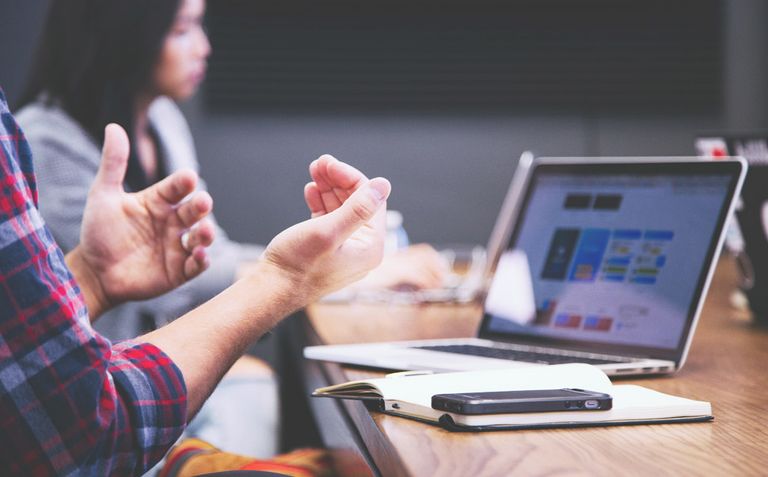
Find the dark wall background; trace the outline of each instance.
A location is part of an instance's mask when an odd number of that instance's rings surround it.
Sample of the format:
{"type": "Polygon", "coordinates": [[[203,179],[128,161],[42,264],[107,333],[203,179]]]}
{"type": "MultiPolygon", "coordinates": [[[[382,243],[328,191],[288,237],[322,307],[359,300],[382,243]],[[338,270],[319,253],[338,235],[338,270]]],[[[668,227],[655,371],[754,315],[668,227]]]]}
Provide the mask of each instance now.
{"type": "MultiPolygon", "coordinates": [[[[430,10],[436,2],[394,2],[387,21],[374,23],[383,38],[396,36],[411,41],[420,30],[419,15],[431,19],[432,36],[471,24],[451,38],[458,38],[448,52],[414,48],[398,55],[393,53],[402,42],[377,42],[360,21],[370,21],[381,12],[350,9],[347,1],[322,1],[322,11],[312,11],[303,0],[291,0],[295,8],[246,5],[268,3],[221,0],[211,4],[211,34],[215,49],[209,81],[202,93],[183,106],[195,135],[203,174],[214,197],[218,219],[235,239],[266,242],[281,229],[307,217],[301,196],[309,161],[328,151],[371,174],[388,176],[395,186],[390,206],[403,212],[411,239],[436,243],[485,243],[520,153],[528,148],[538,155],[691,155],[693,139],[700,132],[768,130],[768,2],[761,0],[734,0],[691,2],[608,2],[628,8],[634,3],[649,3],[661,20],[625,9],[607,13],[601,0],[532,2],[523,0],[504,2],[512,11],[490,11],[502,36],[488,40],[490,29],[483,29],[482,10],[475,2],[448,2],[452,9],[445,22],[435,22],[430,10]],[[567,41],[581,60],[594,59],[590,77],[546,70],[547,64],[563,65],[568,55],[556,61],[550,56],[526,57],[524,48],[514,61],[505,61],[503,53],[523,41],[546,45],[546,41],[567,41]],[[683,60],[661,64],[660,53],[645,54],[646,70],[623,57],[634,51],[633,42],[645,45],[672,40],[683,60]],[[612,96],[604,83],[610,60],[623,67],[625,88],[612,96]],[[420,102],[441,77],[449,81],[448,93],[420,102]],[[349,38],[360,38],[359,46],[325,58],[334,37],[340,46],[350,45],[349,38]],[[595,28],[597,20],[611,14],[625,22],[621,28],[595,28]],[[649,99],[634,105],[618,93],[636,91],[639,98],[651,83],[649,99]],[[517,37],[503,34],[504,14],[517,21],[517,37]],[[385,59],[408,57],[413,64],[383,69],[385,59]],[[504,40],[512,45],[483,56],[491,43],[504,40]],[[419,71],[430,80],[413,89],[413,71],[419,71]],[[475,82],[494,94],[484,96],[463,84],[475,82]],[[447,53],[466,47],[463,63],[447,53]],[[561,82],[554,90],[543,81],[553,76],[561,82]],[[479,67],[470,63],[479,55],[487,60],[479,67]],[[551,99],[557,91],[572,92],[561,99],[551,99]],[[382,78],[391,86],[383,97],[382,78]],[[612,55],[604,56],[611,45],[618,45],[612,55]],[[572,37],[542,34],[568,32],[572,37]],[[239,28],[254,35],[237,36],[239,28]],[[584,38],[594,43],[594,56],[584,38]],[[240,8],[237,18],[227,14],[240,8]]],[[[47,0],[0,0],[0,82],[11,101],[18,95],[46,6],[47,0]]],[[[484,0],[485,8],[500,8],[501,3],[484,0]]],[[[555,42],[550,53],[564,50],[555,42]]]]}

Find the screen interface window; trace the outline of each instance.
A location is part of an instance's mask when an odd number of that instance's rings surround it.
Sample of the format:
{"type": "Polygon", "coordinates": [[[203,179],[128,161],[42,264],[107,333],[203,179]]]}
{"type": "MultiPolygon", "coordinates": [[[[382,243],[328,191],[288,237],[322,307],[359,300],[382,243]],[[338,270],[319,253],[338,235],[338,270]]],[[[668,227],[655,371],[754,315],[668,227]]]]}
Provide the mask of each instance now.
{"type": "Polygon", "coordinates": [[[510,332],[575,340],[673,349],[677,346],[684,328],[729,187],[730,176],[638,176],[620,175],[600,176],[546,175],[536,179],[514,244],[502,255],[486,301],[486,311],[491,315],[487,330],[494,332],[510,332]]]}

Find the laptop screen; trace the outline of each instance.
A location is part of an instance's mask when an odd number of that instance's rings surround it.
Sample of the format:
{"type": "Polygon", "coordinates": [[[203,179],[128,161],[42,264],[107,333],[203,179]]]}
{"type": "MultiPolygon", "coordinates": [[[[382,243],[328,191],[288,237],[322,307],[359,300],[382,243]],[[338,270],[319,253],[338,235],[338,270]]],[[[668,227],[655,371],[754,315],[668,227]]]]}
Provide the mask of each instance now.
{"type": "Polygon", "coordinates": [[[652,164],[539,164],[534,168],[508,248],[501,254],[485,305],[486,314],[481,333],[485,337],[543,342],[598,351],[659,357],[674,357],[681,351],[690,329],[739,176],[739,163],[661,163],[652,164]]]}

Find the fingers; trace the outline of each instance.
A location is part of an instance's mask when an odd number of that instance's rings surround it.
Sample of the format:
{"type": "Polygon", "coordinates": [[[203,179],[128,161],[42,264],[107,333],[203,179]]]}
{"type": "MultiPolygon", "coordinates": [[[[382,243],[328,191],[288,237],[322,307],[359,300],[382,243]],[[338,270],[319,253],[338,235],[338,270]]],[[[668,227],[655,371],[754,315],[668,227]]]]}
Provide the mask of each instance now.
{"type": "Polygon", "coordinates": [[[179,242],[183,250],[191,255],[184,260],[184,274],[187,279],[191,279],[203,272],[209,265],[206,248],[212,244],[215,237],[215,228],[211,220],[201,220],[210,210],[212,203],[207,193],[199,193],[191,200],[179,206],[179,215],[186,227],[191,227],[181,235],[179,242]]]}
{"type": "Polygon", "coordinates": [[[198,246],[207,247],[212,244],[215,237],[215,229],[212,222],[209,220],[203,220],[194,227],[186,231],[182,234],[180,242],[183,248],[188,251],[194,251],[198,246]]]}
{"type": "Polygon", "coordinates": [[[368,180],[364,174],[355,168],[328,155],[323,155],[310,165],[310,174],[315,183],[326,212],[335,210],[358,188],[368,180]]]}
{"type": "MultiPolygon", "coordinates": [[[[313,203],[307,202],[313,217],[335,210],[340,207],[346,197],[342,199],[334,192],[332,184],[327,174],[327,164],[338,161],[332,156],[328,155],[324,155],[311,163],[309,169],[310,175],[314,181],[311,192],[313,203]]],[[[305,186],[305,201],[307,198],[307,189],[305,186]]]]}
{"type": "Polygon", "coordinates": [[[197,246],[192,251],[190,255],[184,262],[184,275],[188,280],[197,276],[209,267],[210,263],[205,247],[201,246],[197,246]]]}
{"type": "Polygon", "coordinates": [[[335,160],[327,164],[326,171],[326,175],[329,181],[335,185],[335,189],[340,189],[345,190],[351,193],[365,183],[368,179],[362,172],[350,165],[341,161],[335,160]]]}
{"type": "Polygon", "coordinates": [[[184,275],[187,280],[194,278],[208,268],[210,263],[206,248],[212,244],[215,234],[215,229],[211,220],[204,220],[191,229],[186,231],[181,237],[180,243],[183,249],[190,254],[183,262],[184,275]]]}
{"type": "Polygon", "coordinates": [[[422,285],[423,288],[438,288],[443,285],[445,278],[446,274],[443,269],[425,267],[421,275],[422,285]]]}
{"type": "Polygon", "coordinates": [[[181,170],[175,172],[156,184],[146,189],[146,193],[150,194],[150,199],[173,205],[177,204],[194,191],[197,183],[197,175],[194,171],[188,170],[181,170]]]}
{"type": "Polygon", "coordinates": [[[392,287],[396,289],[400,287],[405,286],[417,290],[422,290],[438,288],[443,283],[428,275],[416,272],[405,274],[401,281],[392,287]]]}
{"type": "Polygon", "coordinates": [[[422,243],[410,246],[405,250],[404,254],[409,262],[416,264],[418,268],[422,270],[424,275],[430,277],[428,278],[435,287],[441,285],[451,270],[450,265],[445,258],[430,245],[422,243]]]}
{"type": "Polygon", "coordinates": [[[367,278],[368,284],[374,288],[403,289],[420,290],[438,288],[443,284],[447,271],[444,267],[444,260],[431,246],[424,244],[418,244],[398,251],[393,254],[385,256],[380,266],[372,271],[367,278]]]}
{"type": "Polygon", "coordinates": [[[385,256],[382,262],[382,270],[388,272],[388,276],[376,269],[370,274],[377,273],[383,275],[379,277],[374,277],[374,284],[381,288],[393,290],[408,291],[429,289],[438,287],[441,283],[435,283],[429,276],[414,268],[407,269],[403,269],[394,274],[386,264],[388,257],[385,256]]]}
{"type": "Polygon", "coordinates": [[[327,178],[327,165],[332,162],[337,161],[334,157],[326,154],[321,156],[310,164],[309,169],[310,175],[312,178],[318,185],[321,191],[329,191],[332,187],[327,178]]]}
{"type": "Polygon", "coordinates": [[[325,214],[327,212],[316,183],[312,182],[305,185],[304,194],[305,201],[311,213],[312,218],[325,214]]]}
{"type": "Polygon", "coordinates": [[[323,204],[324,209],[328,212],[338,209],[344,201],[334,190],[334,188],[327,176],[326,172],[327,168],[323,167],[317,167],[314,175],[311,173],[316,180],[315,181],[316,186],[323,204]]]}
{"type": "Polygon", "coordinates": [[[327,221],[334,234],[340,241],[344,241],[361,226],[372,219],[382,208],[391,191],[391,184],[385,178],[376,178],[369,181],[355,191],[340,208],[326,215],[323,219],[327,221]]]}
{"type": "Polygon", "coordinates": [[[184,228],[190,228],[205,217],[212,211],[213,201],[210,195],[205,191],[199,191],[192,196],[189,200],[180,204],[176,210],[178,216],[184,228]]]}
{"type": "Polygon", "coordinates": [[[105,131],[104,143],[102,151],[102,157],[93,187],[109,187],[114,188],[119,187],[122,192],[123,182],[126,173],[130,148],[128,137],[123,128],[116,124],[112,123],[106,126],[105,131]]]}

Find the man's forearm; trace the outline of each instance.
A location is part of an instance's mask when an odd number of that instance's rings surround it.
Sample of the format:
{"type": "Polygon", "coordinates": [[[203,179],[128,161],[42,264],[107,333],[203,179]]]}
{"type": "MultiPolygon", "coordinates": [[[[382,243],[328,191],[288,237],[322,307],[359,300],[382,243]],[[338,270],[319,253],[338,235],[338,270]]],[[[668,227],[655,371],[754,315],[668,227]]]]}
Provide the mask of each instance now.
{"type": "Polygon", "coordinates": [[[194,416],[224,374],[243,353],[247,347],[272,328],[284,317],[303,306],[304,297],[297,294],[295,284],[268,265],[262,264],[257,272],[249,275],[204,304],[169,324],[138,339],[155,345],[165,352],[182,371],[188,391],[188,417],[194,416]]]}
{"type": "Polygon", "coordinates": [[[112,307],[104,291],[98,278],[92,269],[82,256],[80,246],[78,246],[65,255],[65,260],[79,287],[84,298],[88,311],[89,317],[91,322],[95,322],[97,318],[112,307]]]}
{"type": "Polygon", "coordinates": [[[166,326],[144,336],[143,340],[156,346],[172,359],[183,375],[188,393],[188,415],[194,415],[220,379],[247,347],[275,325],[280,319],[317,298],[339,289],[360,278],[380,263],[384,244],[386,200],[391,190],[389,182],[382,178],[369,180],[357,170],[328,156],[324,156],[311,166],[312,179],[321,180],[325,189],[334,190],[334,197],[347,197],[341,205],[324,205],[321,188],[313,181],[304,191],[314,218],[295,225],[278,234],[266,249],[255,271],[203,305],[166,326]]]}

